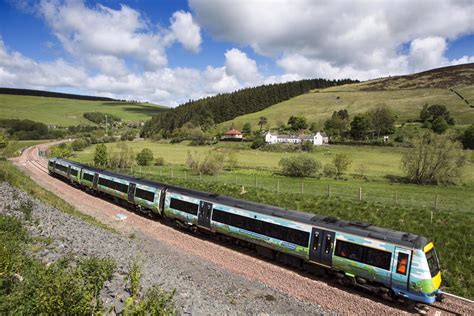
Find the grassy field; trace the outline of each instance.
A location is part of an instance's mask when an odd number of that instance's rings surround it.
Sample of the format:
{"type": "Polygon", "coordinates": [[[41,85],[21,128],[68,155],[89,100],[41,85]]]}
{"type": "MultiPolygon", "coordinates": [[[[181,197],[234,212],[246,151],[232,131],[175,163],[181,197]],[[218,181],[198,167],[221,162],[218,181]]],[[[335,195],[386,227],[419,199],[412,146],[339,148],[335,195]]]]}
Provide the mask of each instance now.
{"type": "MultiPolygon", "coordinates": [[[[268,126],[277,128],[282,122],[286,124],[290,115],[304,115],[309,122],[316,122],[321,128],[326,119],[330,117],[333,112],[342,109],[347,109],[351,116],[358,113],[363,113],[379,104],[386,104],[397,114],[399,122],[417,119],[424,104],[441,104],[446,106],[458,124],[472,124],[474,120],[474,108],[469,107],[456,95],[447,89],[435,89],[431,88],[425,89],[396,90],[382,91],[359,91],[365,86],[363,84],[348,85],[319,90],[315,90],[308,93],[274,105],[261,111],[241,116],[229,121],[218,124],[222,129],[230,127],[233,123],[236,128],[241,128],[246,122],[250,122],[254,129],[258,128],[257,124],[260,116],[268,118],[268,126]]],[[[474,85],[457,88],[466,97],[474,96],[474,85]]]]}
{"type": "Polygon", "coordinates": [[[7,157],[12,157],[17,156],[20,154],[21,150],[25,148],[43,143],[50,141],[48,140],[25,140],[23,141],[10,141],[7,147],[5,148],[0,149],[0,157],[3,156],[9,158],[7,157]]]}
{"type": "Polygon", "coordinates": [[[3,119],[28,119],[48,124],[55,124],[61,126],[68,126],[82,124],[95,124],[83,118],[83,113],[88,112],[102,112],[115,115],[126,121],[142,121],[147,120],[153,115],[161,111],[166,108],[150,104],[142,104],[115,102],[93,101],[53,98],[30,96],[4,95],[0,94],[0,117],[3,119]]]}
{"type": "MultiPolygon", "coordinates": [[[[384,147],[330,146],[322,148],[317,148],[314,153],[308,154],[320,161],[323,165],[330,162],[336,153],[346,152],[352,157],[353,163],[344,181],[327,178],[307,178],[303,180],[278,175],[278,163],[281,158],[293,154],[279,153],[272,153],[246,149],[247,144],[237,143],[220,143],[215,146],[196,147],[188,146],[184,143],[178,144],[171,144],[159,142],[141,141],[126,143],[137,153],[143,148],[148,148],[152,150],[155,157],[162,156],[165,160],[166,166],[141,168],[142,175],[171,176],[178,178],[189,178],[193,177],[185,166],[188,151],[203,154],[213,149],[226,152],[232,149],[235,153],[238,163],[238,168],[232,171],[227,171],[216,177],[201,177],[205,181],[243,185],[247,187],[254,187],[257,181],[257,187],[280,192],[301,192],[302,181],[304,195],[326,196],[329,186],[330,194],[348,200],[359,200],[359,189],[362,189],[362,200],[377,202],[384,204],[394,204],[425,208],[434,208],[435,202],[438,209],[474,212],[474,167],[472,163],[465,168],[465,185],[452,187],[422,186],[390,182],[386,176],[399,177],[403,175],[399,165],[403,149],[384,147]],[[367,180],[357,179],[352,175],[357,173],[359,164],[364,164],[368,167],[365,173],[367,180]]],[[[73,159],[86,163],[91,163],[95,147],[91,146],[80,152],[76,153],[73,159]]],[[[110,151],[118,151],[116,144],[107,144],[110,151]]],[[[135,172],[141,171],[136,168],[135,172]]]]}

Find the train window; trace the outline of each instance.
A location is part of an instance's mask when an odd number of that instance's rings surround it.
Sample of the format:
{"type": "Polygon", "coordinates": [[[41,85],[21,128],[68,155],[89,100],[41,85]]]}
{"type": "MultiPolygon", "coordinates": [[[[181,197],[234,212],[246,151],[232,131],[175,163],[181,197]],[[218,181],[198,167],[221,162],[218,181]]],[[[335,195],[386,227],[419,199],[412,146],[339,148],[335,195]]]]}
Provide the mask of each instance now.
{"type": "Polygon", "coordinates": [[[78,173],[78,171],[74,169],[71,169],[71,174],[76,177],[77,177],[78,173]]]}
{"type": "Polygon", "coordinates": [[[136,197],[152,202],[154,201],[155,193],[153,192],[148,191],[138,188],[136,188],[135,194],[135,198],[136,197]]]}
{"type": "Polygon", "coordinates": [[[331,250],[332,242],[332,237],[331,235],[327,235],[326,237],[325,250],[324,249],[325,253],[325,254],[329,254],[331,250]]]}
{"type": "Polygon", "coordinates": [[[221,223],[250,231],[263,235],[295,244],[306,247],[308,246],[309,238],[309,233],[280,225],[271,223],[227,212],[214,208],[213,211],[212,220],[221,223]]]}
{"type": "Polygon", "coordinates": [[[407,274],[408,258],[408,254],[400,252],[398,256],[397,267],[397,273],[405,275],[407,274]]]}
{"type": "Polygon", "coordinates": [[[313,249],[313,250],[317,250],[318,249],[319,239],[320,232],[319,231],[315,231],[314,234],[313,249]]]}
{"type": "Polygon", "coordinates": [[[87,181],[93,182],[93,175],[91,175],[87,173],[83,173],[83,177],[82,178],[87,181]]]}
{"type": "Polygon", "coordinates": [[[363,254],[364,247],[360,245],[340,240],[337,240],[336,244],[335,255],[341,257],[360,262],[362,262],[363,254]]]}
{"type": "Polygon", "coordinates": [[[125,193],[129,192],[128,191],[128,185],[124,184],[100,177],[98,183],[98,184],[112,189],[118,191],[125,193]]]}
{"type": "Polygon", "coordinates": [[[198,204],[196,204],[189,202],[173,198],[171,198],[170,205],[171,208],[188,213],[193,215],[197,215],[198,211],[198,204]]]}
{"type": "Polygon", "coordinates": [[[48,165],[51,167],[55,166],[53,165],[55,164],[51,161],[49,161],[48,165]]]}
{"type": "Polygon", "coordinates": [[[390,267],[392,254],[389,252],[368,247],[364,247],[366,248],[364,263],[373,266],[387,270],[390,270],[390,267]]]}
{"type": "Polygon", "coordinates": [[[68,167],[61,165],[57,163],[56,162],[56,166],[55,168],[62,171],[67,173],[68,169],[68,167]]]}

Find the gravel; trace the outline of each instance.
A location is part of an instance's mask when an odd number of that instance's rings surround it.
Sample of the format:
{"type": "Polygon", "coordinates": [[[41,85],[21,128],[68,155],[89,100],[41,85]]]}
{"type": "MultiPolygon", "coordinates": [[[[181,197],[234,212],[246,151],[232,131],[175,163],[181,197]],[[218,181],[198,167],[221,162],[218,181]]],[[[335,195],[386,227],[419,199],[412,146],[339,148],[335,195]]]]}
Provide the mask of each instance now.
{"type": "Polygon", "coordinates": [[[177,289],[175,298],[178,314],[206,315],[213,314],[275,314],[312,315],[325,313],[317,306],[303,302],[262,284],[229,272],[204,260],[177,250],[168,244],[150,238],[138,232],[126,236],[94,226],[46,205],[3,182],[0,186],[0,213],[24,219],[21,207],[27,203],[32,205],[32,220],[25,223],[31,236],[41,236],[50,238],[52,242],[35,254],[42,261],[49,264],[66,255],[71,255],[76,258],[91,256],[114,259],[117,265],[117,269],[111,281],[106,283],[101,293],[106,309],[115,305],[115,311],[120,311],[128,294],[124,289],[124,278],[132,261],[137,257],[143,265],[143,275],[142,282],[143,290],[153,285],[158,285],[167,290],[177,289]]]}

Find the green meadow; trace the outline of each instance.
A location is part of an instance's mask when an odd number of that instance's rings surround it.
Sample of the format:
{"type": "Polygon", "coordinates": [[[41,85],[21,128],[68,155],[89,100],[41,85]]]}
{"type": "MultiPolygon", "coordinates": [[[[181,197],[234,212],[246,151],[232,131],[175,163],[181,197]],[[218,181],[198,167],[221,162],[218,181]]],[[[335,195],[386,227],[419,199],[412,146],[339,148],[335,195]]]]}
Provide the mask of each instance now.
{"type": "Polygon", "coordinates": [[[82,124],[91,125],[95,124],[83,117],[83,113],[88,112],[101,112],[115,115],[126,121],[143,121],[148,120],[151,116],[167,109],[164,107],[146,103],[135,103],[104,101],[91,101],[68,99],[31,96],[5,95],[0,94],[0,118],[5,119],[27,119],[48,124],[53,124],[64,127],[82,124]]]}

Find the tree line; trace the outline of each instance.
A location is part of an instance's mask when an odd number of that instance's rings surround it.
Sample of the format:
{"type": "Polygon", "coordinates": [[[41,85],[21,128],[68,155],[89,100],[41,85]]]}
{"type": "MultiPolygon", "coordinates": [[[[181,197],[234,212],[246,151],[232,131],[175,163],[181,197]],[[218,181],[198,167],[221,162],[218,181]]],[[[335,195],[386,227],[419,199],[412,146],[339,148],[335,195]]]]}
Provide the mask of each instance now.
{"type": "Polygon", "coordinates": [[[337,80],[315,79],[304,80],[275,84],[264,85],[256,87],[242,89],[231,93],[219,94],[218,95],[197,100],[191,100],[186,103],[181,105],[176,108],[153,116],[151,120],[146,123],[142,131],[142,135],[147,137],[159,132],[165,137],[169,137],[174,130],[182,127],[185,123],[190,122],[197,126],[207,129],[215,124],[223,122],[245,114],[256,112],[264,109],[272,105],[305,93],[313,89],[323,88],[357,82],[349,79],[337,80]]]}
{"type": "Polygon", "coordinates": [[[90,96],[86,95],[82,95],[62,93],[48,91],[36,90],[26,89],[4,88],[0,88],[0,94],[31,96],[58,98],[75,99],[79,100],[100,101],[118,101],[118,100],[106,97],[90,96]]]}

